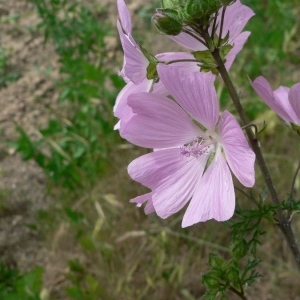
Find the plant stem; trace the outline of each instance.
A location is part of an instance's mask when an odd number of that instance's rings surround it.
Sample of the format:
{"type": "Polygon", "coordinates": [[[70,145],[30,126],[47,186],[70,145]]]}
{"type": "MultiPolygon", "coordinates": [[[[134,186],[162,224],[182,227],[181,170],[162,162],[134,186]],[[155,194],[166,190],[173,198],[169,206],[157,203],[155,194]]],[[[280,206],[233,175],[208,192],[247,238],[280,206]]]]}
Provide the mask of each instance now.
{"type": "MultiPolygon", "coordinates": [[[[294,256],[297,266],[300,272],[300,253],[291,225],[290,219],[286,215],[281,207],[281,203],[279,200],[275,189],[269,172],[262,154],[259,143],[256,137],[249,126],[248,128],[245,128],[248,138],[253,150],[256,155],[256,160],[259,166],[266,185],[269,192],[271,196],[272,202],[278,207],[276,210],[276,216],[278,223],[278,225],[284,235],[291,250],[294,256]]],[[[217,67],[224,82],[225,86],[226,86],[241,120],[243,126],[247,125],[249,122],[247,117],[241,104],[239,97],[233,84],[226,69],[222,59],[219,52],[218,47],[211,53],[217,63],[217,67]]]]}
{"type": "Polygon", "coordinates": [[[241,292],[234,288],[235,287],[230,286],[229,289],[230,290],[240,297],[241,299],[246,300],[247,300],[246,295],[245,297],[244,293],[241,292]]]}

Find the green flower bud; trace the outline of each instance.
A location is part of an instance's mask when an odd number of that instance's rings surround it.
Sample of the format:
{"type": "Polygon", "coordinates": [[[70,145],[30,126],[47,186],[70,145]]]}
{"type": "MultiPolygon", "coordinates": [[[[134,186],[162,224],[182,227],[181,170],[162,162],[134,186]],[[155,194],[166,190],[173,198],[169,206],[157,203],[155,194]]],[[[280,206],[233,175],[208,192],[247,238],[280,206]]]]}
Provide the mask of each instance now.
{"type": "Polygon", "coordinates": [[[202,277],[202,283],[209,289],[218,289],[220,287],[220,283],[218,278],[213,275],[209,273],[208,274],[204,274],[202,277]]]}
{"type": "Polygon", "coordinates": [[[223,6],[228,6],[235,2],[237,0],[220,0],[223,6]]]}
{"type": "Polygon", "coordinates": [[[213,267],[211,268],[217,267],[217,268],[222,266],[223,262],[223,260],[220,256],[216,255],[218,254],[210,253],[209,258],[209,263],[208,261],[209,266],[213,267]]]}
{"type": "Polygon", "coordinates": [[[239,272],[238,270],[234,268],[230,268],[230,269],[226,271],[225,278],[228,282],[230,282],[237,283],[239,279],[239,272]]]}
{"type": "Polygon", "coordinates": [[[236,240],[231,243],[230,248],[231,251],[233,255],[236,259],[240,259],[246,255],[249,249],[247,241],[244,239],[239,239],[241,240],[236,240]]]}
{"type": "Polygon", "coordinates": [[[185,7],[186,20],[185,20],[187,24],[191,24],[202,25],[208,26],[211,19],[211,15],[212,15],[220,10],[221,4],[220,0],[188,0],[185,7]]]}
{"type": "Polygon", "coordinates": [[[167,8],[165,9],[158,9],[156,14],[152,17],[152,20],[155,25],[161,33],[169,35],[178,35],[182,30],[183,23],[176,10],[167,8]]]}
{"type": "Polygon", "coordinates": [[[165,8],[169,8],[173,9],[179,7],[181,4],[181,0],[162,0],[162,7],[165,8]]]}

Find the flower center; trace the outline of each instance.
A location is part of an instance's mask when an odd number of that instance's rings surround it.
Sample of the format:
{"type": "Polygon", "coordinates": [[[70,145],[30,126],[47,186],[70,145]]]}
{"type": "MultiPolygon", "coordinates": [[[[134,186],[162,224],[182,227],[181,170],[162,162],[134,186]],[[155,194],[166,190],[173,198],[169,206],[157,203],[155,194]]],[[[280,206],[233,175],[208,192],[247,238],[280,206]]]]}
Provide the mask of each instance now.
{"type": "Polygon", "coordinates": [[[190,143],[181,147],[180,148],[180,155],[187,157],[193,157],[197,158],[204,154],[210,154],[213,150],[215,147],[212,145],[217,143],[217,142],[214,138],[210,137],[209,139],[205,139],[201,137],[199,137],[195,139],[190,143]]]}

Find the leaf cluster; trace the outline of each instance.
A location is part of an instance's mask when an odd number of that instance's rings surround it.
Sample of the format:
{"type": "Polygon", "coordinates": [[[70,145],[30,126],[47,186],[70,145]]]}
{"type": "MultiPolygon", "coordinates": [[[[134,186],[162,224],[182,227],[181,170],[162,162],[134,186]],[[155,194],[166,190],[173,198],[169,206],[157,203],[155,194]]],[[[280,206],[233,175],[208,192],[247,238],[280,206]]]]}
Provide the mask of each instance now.
{"type": "Polygon", "coordinates": [[[249,259],[246,264],[246,265],[242,270],[239,262],[235,259],[231,259],[225,262],[219,255],[211,253],[209,257],[209,265],[212,269],[210,271],[202,276],[202,283],[206,286],[207,290],[204,296],[205,299],[213,300],[218,296],[216,295],[221,295],[221,299],[227,299],[225,291],[230,290],[239,295],[244,295],[244,286],[250,286],[257,281],[261,274],[257,272],[254,268],[261,262],[259,259],[249,259]]]}

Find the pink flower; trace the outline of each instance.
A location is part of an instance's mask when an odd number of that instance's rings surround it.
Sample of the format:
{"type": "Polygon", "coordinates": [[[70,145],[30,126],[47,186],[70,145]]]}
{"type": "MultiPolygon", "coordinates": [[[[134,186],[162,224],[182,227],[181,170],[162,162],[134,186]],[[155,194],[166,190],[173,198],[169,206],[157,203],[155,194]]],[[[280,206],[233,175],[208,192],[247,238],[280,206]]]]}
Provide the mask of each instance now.
{"type": "MultiPolygon", "coordinates": [[[[151,91],[154,93],[161,95],[166,95],[166,90],[161,82],[155,83],[147,78],[147,69],[149,62],[142,52],[139,45],[136,43],[131,34],[132,26],[130,15],[126,6],[124,0],[118,0],[117,4],[120,17],[120,21],[117,21],[117,26],[124,53],[124,58],[123,69],[118,73],[123,77],[127,84],[118,95],[114,109],[114,115],[121,120],[116,124],[115,129],[119,129],[122,136],[122,129],[131,118],[133,116],[131,108],[127,104],[127,99],[130,94],[140,92],[147,92],[151,91]]],[[[181,59],[191,59],[195,58],[191,54],[183,52],[165,53],[156,55],[156,58],[161,61],[167,61],[181,59]]],[[[184,64],[174,64],[184,68],[188,72],[199,71],[199,68],[196,63],[190,63],[184,64]]]]}
{"type": "MultiPolygon", "coordinates": [[[[240,0],[238,0],[231,5],[227,7],[224,20],[222,34],[222,38],[226,38],[225,37],[229,31],[229,44],[233,46],[233,47],[227,55],[225,65],[228,71],[229,70],[236,56],[242,49],[250,34],[250,32],[245,32],[241,33],[243,29],[249,20],[255,13],[247,6],[241,4],[240,0]]],[[[208,49],[202,43],[194,38],[190,35],[184,32],[183,32],[176,36],[170,36],[170,38],[178,43],[183,46],[194,51],[203,51],[208,49]]],[[[219,30],[220,28],[222,10],[222,7],[218,13],[217,22],[219,30]]],[[[212,32],[212,23],[208,31],[212,32]]],[[[219,34],[218,29],[216,34],[219,34]]],[[[193,31],[190,27],[189,30],[193,31]]]]}
{"type": "Polygon", "coordinates": [[[147,201],[146,214],[155,211],[161,218],[166,218],[182,209],[189,202],[188,206],[183,219],[182,226],[186,227],[202,221],[213,219],[220,221],[228,220],[234,213],[235,201],[235,194],[230,169],[244,186],[251,188],[254,184],[254,166],[255,156],[248,143],[236,119],[226,110],[219,119],[219,104],[214,86],[212,73],[193,73],[188,75],[180,69],[160,64],[158,68],[160,79],[177,102],[163,96],[147,93],[138,93],[130,95],[128,99],[128,105],[132,108],[134,115],[124,128],[123,133],[124,138],[139,146],[157,149],[152,153],[146,154],[133,161],[127,169],[132,178],[152,190],[151,192],[131,200],[139,206],[147,201]]]}
{"type": "Polygon", "coordinates": [[[260,76],[251,82],[252,86],[256,92],[272,110],[273,110],[284,120],[288,123],[292,123],[300,125],[300,83],[293,85],[290,89],[282,86],[277,89],[273,91],[269,83],[264,77],[260,76]]]}

